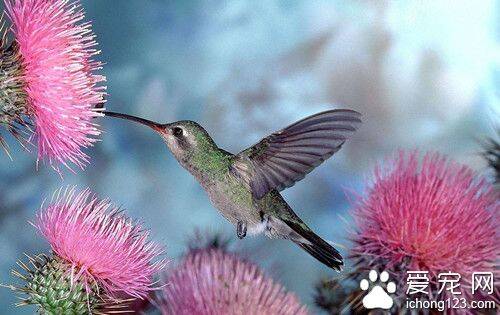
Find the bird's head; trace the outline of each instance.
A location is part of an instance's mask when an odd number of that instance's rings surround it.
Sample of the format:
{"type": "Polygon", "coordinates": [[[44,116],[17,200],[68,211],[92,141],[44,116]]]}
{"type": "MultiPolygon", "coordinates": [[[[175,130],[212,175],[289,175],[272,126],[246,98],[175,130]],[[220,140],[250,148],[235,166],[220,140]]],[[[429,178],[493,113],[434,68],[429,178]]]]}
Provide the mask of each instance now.
{"type": "Polygon", "coordinates": [[[163,124],[138,117],[125,114],[110,112],[106,111],[103,113],[107,116],[119,118],[137,122],[151,128],[160,135],[176,159],[184,165],[200,155],[216,147],[215,143],[203,127],[197,123],[193,121],[186,120],[163,124]]]}

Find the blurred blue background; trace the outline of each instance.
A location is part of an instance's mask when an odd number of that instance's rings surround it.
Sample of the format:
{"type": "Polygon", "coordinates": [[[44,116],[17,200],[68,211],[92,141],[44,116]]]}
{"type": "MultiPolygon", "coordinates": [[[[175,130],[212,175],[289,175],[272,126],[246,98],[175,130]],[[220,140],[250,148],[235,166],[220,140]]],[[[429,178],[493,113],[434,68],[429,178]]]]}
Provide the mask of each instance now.
{"type": "MultiPolygon", "coordinates": [[[[268,134],[308,115],[330,108],[351,108],[363,113],[365,122],[357,134],[333,157],[284,194],[287,201],[318,234],[341,245],[344,253],[349,249],[348,234],[352,229],[348,212],[353,192],[363,193],[375,163],[398,149],[439,150],[485,174],[487,169],[480,155],[480,140],[494,135],[498,124],[500,71],[498,4],[492,1],[192,1],[131,1],[108,0],[104,1],[81,1],[97,35],[109,91],[108,109],[128,113],[163,122],[184,119],[197,120],[207,129],[222,148],[236,153],[268,134]]],[[[173,266],[195,228],[222,232],[234,239],[234,247],[243,252],[312,307],[313,283],[322,276],[337,276],[290,242],[259,237],[236,240],[234,229],[215,210],[198,184],[172,157],[159,137],[145,127],[107,118],[98,120],[103,130],[102,141],[87,152],[93,160],[86,170],[73,174],[66,172],[63,180],[45,164],[35,169],[36,156],[23,151],[11,140],[13,161],[0,154],[0,283],[16,282],[8,273],[23,253],[33,254],[50,251],[48,245],[29,224],[43,200],[63,185],[89,186],[102,196],[107,196],[150,229],[155,240],[165,245],[173,266]]],[[[7,314],[30,314],[31,308],[13,308],[16,298],[8,289],[0,289],[0,312],[7,314]]]]}

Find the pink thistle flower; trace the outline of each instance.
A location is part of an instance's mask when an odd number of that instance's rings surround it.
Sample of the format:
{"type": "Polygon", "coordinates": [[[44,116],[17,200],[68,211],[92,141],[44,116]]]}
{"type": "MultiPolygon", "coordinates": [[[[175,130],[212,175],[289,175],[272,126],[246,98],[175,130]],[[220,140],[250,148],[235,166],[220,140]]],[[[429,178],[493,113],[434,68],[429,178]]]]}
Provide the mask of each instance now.
{"type": "Polygon", "coordinates": [[[12,79],[21,80],[26,94],[25,110],[19,111],[28,115],[33,120],[38,146],[38,159],[47,159],[55,169],[59,170],[56,164],[60,163],[71,169],[68,162],[82,168],[89,162],[89,158],[82,150],[87,147],[92,146],[100,132],[93,121],[95,117],[102,116],[100,105],[104,103],[105,87],[100,84],[106,77],[94,73],[101,68],[101,64],[91,59],[100,52],[94,48],[97,44],[89,22],[83,23],[84,13],[78,1],[72,2],[65,0],[5,0],[6,11],[13,24],[12,28],[15,38],[15,47],[21,59],[21,73],[12,79]]]}
{"type": "Polygon", "coordinates": [[[431,283],[429,299],[434,299],[440,296],[451,296],[449,291],[445,290],[439,295],[438,275],[442,272],[455,272],[461,275],[462,296],[471,297],[471,276],[474,271],[490,271],[499,276],[498,262],[500,257],[499,232],[497,221],[500,207],[500,202],[491,184],[485,179],[479,177],[468,167],[452,161],[439,154],[426,154],[420,164],[416,152],[409,154],[401,152],[397,158],[389,162],[387,168],[377,167],[373,184],[368,188],[366,197],[360,197],[352,214],[357,225],[357,231],[353,237],[355,244],[351,254],[360,270],[383,269],[392,272],[391,281],[397,281],[398,291],[405,293],[407,288],[406,281],[407,271],[428,271],[431,283]]]}
{"type": "Polygon", "coordinates": [[[307,314],[306,308],[302,305],[294,294],[286,292],[282,286],[266,276],[256,265],[241,259],[234,255],[215,248],[202,249],[190,251],[184,258],[180,265],[168,275],[168,284],[163,289],[163,295],[160,305],[162,314],[210,315],[214,314],[307,314]]]}
{"type": "Polygon", "coordinates": [[[149,233],[140,226],[125,216],[107,200],[100,200],[88,189],[76,194],[74,189],[67,189],[63,193],[60,189],[55,200],[38,215],[36,226],[48,241],[56,255],[71,264],[73,278],[84,282],[86,287],[90,288],[96,283],[110,296],[125,294],[132,297],[146,298],[149,292],[154,289],[153,276],[165,266],[165,260],[151,261],[163,252],[160,246],[148,241],[149,233]]]}

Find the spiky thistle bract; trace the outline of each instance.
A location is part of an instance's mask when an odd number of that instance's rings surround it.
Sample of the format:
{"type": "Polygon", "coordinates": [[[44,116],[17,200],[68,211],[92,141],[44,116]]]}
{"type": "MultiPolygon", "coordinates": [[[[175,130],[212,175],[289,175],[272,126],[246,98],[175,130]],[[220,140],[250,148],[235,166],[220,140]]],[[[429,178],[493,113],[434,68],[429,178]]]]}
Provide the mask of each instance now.
{"type": "Polygon", "coordinates": [[[25,286],[19,287],[10,286],[12,289],[23,294],[22,299],[15,306],[38,305],[40,313],[47,314],[106,314],[105,307],[112,309],[117,312],[125,311],[127,307],[126,303],[117,300],[113,300],[100,293],[98,286],[88,287],[87,283],[73,278],[69,272],[72,268],[71,264],[57,256],[38,255],[38,256],[27,256],[27,263],[21,260],[17,262],[21,270],[13,270],[12,274],[25,282],[25,286]]]}

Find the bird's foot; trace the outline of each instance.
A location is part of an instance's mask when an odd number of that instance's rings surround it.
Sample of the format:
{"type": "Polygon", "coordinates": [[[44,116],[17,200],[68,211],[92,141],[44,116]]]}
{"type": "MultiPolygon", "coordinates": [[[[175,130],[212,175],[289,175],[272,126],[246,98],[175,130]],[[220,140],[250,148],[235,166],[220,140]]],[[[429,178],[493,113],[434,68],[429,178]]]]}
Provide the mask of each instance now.
{"type": "Polygon", "coordinates": [[[242,239],[246,236],[247,230],[247,226],[246,222],[240,221],[238,221],[237,226],[237,234],[238,238],[242,239]]]}

